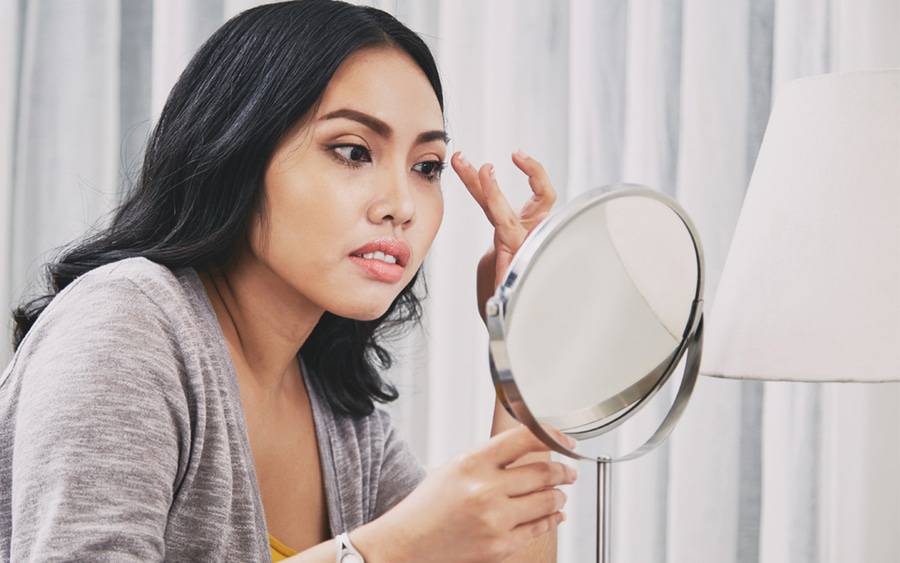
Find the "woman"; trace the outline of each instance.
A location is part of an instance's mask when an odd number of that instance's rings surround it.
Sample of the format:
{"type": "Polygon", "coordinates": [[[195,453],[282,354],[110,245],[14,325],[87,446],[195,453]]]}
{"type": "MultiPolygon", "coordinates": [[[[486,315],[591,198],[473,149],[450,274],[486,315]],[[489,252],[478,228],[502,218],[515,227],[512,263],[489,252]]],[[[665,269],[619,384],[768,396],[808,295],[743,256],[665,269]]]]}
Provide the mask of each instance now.
{"type": "MultiPolygon", "coordinates": [[[[397,391],[377,375],[392,359],[378,343],[382,335],[419,319],[420,303],[413,290],[443,214],[440,178],[446,151],[441,84],[431,54],[416,35],[383,11],[325,0],[261,5],[228,21],[198,51],[171,92],[149,142],[138,186],[117,211],[110,226],[70,249],[48,268],[52,293],[16,309],[15,354],[0,384],[0,554],[4,560],[264,560],[331,561],[354,548],[368,561],[553,561],[553,534],[565,496],[554,486],[574,480],[572,471],[550,460],[544,445],[497,407],[489,444],[427,475],[375,403],[396,399],[397,391]]],[[[451,164],[495,226],[494,248],[479,263],[480,307],[529,230],[547,214],[556,196],[539,162],[520,154],[513,160],[528,176],[536,195],[518,216],[504,200],[488,163],[477,170],[456,153],[451,164]]]]}

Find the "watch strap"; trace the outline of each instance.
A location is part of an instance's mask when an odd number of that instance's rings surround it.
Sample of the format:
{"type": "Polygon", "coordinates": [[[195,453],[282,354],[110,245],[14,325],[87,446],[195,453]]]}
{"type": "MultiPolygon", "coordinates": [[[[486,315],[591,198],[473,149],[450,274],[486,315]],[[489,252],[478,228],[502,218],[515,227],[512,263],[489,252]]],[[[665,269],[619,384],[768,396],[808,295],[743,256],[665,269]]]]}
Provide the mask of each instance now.
{"type": "Polygon", "coordinates": [[[345,532],[338,535],[336,539],[337,547],[336,563],[365,563],[365,560],[355,547],[351,542],[348,533],[345,532]]]}

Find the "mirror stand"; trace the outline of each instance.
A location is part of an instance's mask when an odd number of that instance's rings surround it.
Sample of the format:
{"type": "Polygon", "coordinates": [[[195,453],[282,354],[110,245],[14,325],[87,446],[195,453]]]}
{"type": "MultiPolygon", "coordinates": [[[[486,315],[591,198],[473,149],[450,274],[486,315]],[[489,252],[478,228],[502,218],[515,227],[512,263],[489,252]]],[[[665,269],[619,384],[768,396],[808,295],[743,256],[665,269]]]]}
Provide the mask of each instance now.
{"type": "Polygon", "coordinates": [[[611,501],[610,497],[611,489],[611,462],[598,460],[596,464],[597,478],[597,522],[596,545],[596,559],[598,563],[610,563],[610,531],[611,527],[610,514],[611,501]]]}

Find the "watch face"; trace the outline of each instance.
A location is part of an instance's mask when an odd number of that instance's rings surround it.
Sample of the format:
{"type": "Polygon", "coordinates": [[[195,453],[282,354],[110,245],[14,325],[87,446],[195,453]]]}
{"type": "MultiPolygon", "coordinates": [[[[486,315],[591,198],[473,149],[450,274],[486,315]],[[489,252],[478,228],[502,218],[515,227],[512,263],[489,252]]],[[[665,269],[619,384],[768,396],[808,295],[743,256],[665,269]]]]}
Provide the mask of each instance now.
{"type": "Polygon", "coordinates": [[[363,559],[357,555],[352,553],[346,553],[340,558],[340,563],[364,563],[363,559]]]}

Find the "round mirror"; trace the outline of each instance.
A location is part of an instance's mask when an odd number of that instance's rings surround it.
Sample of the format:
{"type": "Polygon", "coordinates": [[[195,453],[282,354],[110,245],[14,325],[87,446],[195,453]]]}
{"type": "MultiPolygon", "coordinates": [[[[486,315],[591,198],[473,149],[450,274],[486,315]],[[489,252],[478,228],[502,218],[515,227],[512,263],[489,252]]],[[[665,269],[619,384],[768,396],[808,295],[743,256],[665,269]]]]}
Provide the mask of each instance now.
{"type": "Polygon", "coordinates": [[[681,410],[695,380],[702,323],[703,260],[700,244],[694,228],[684,211],[670,198],[647,188],[628,185],[589,191],[552,214],[529,235],[487,307],[490,342],[491,369],[497,391],[507,410],[557,451],[576,458],[583,457],[556,441],[539,427],[546,424],[580,440],[603,434],[627,420],[664,385],[687,349],[694,346],[694,357],[689,356],[678,398],[665,422],[646,446],[651,447],[663,439],[681,410]]]}

